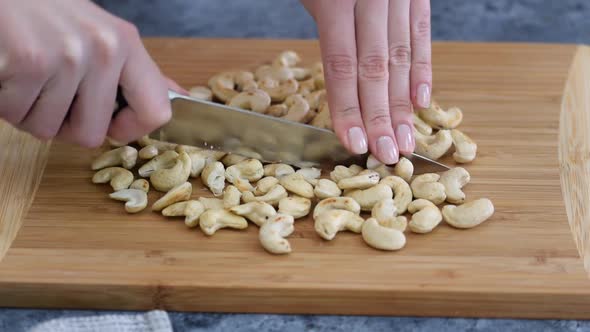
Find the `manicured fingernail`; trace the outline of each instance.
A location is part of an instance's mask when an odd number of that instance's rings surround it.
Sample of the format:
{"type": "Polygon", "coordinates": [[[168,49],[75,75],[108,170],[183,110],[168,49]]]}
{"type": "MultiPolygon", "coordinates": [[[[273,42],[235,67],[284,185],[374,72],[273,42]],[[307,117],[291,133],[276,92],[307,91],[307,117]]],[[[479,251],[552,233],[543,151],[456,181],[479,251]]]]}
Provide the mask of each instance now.
{"type": "Polygon", "coordinates": [[[382,162],[388,165],[392,164],[397,163],[398,159],[398,153],[395,145],[392,138],[387,136],[383,136],[378,139],[377,144],[377,151],[380,158],[382,162]]]}
{"type": "Polygon", "coordinates": [[[365,154],[368,150],[367,144],[367,140],[364,133],[362,129],[358,127],[354,127],[349,129],[348,134],[349,143],[351,147],[352,152],[356,154],[365,154]]]}
{"type": "Polygon", "coordinates": [[[415,143],[410,127],[406,124],[402,124],[397,127],[396,133],[396,137],[400,152],[408,153],[413,151],[415,143]]]}
{"type": "Polygon", "coordinates": [[[420,107],[424,108],[428,108],[430,105],[430,89],[428,85],[426,84],[422,84],[418,86],[417,95],[417,102],[420,107]]]}

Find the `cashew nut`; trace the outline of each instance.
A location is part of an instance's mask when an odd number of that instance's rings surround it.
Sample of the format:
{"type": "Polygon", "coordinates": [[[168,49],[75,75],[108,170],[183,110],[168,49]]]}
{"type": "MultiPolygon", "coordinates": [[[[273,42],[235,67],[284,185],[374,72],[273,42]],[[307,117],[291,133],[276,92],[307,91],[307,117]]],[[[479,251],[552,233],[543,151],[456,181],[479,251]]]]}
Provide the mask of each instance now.
{"type": "MultiPolygon", "coordinates": [[[[297,92],[297,93],[302,95],[306,97],[307,98],[310,94],[316,90],[315,81],[316,80],[312,77],[308,79],[303,81],[299,81],[299,86],[297,92]]],[[[309,98],[308,101],[309,103],[309,98]]]]}
{"type": "Polygon", "coordinates": [[[228,181],[232,183],[237,178],[244,179],[250,181],[257,181],[261,179],[264,175],[264,171],[262,163],[256,159],[247,159],[228,167],[225,171],[225,176],[228,181]]]}
{"type": "Polygon", "coordinates": [[[419,233],[427,233],[432,231],[442,220],[442,214],[438,207],[430,201],[425,199],[417,199],[410,203],[408,210],[412,215],[411,219],[408,224],[408,226],[412,232],[419,233]]]}
{"type": "Polygon", "coordinates": [[[269,220],[277,213],[275,209],[272,205],[261,201],[253,201],[255,202],[250,202],[230,208],[229,211],[237,215],[242,216],[249,220],[255,224],[260,227],[269,220]]]}
{"type": "Polygon", "coordinates": [[[321,176],[321,169],[313,167],[308,167],[310,168],[302,168],[296,171],[297,174],[301,174],[306,181],[312,185],[315,186],[318,184],[319,180],[318,180],[321,176]]]}
{"type": "Polygon", "coordinates": [[[362,225],[361,233],[364,241],[370,246],[376,249],[393,251],[401,249],[406,245],[406,238],[402,231],[392,228],[385,227],[379,223],[375,218],[368,218],[362,225]]]}
{"type": "Polygon", "coordinates": [[[310,108],[306,99],[302,96],[298,94],[294,94],[289,96],[285,100],[285,105],[288,109],[287,114],[281,117],[286,120],[297,122],[306,122],[304,121],[310,112],[310,108]]]}
{"type": "Polygon", "coordinates": [[[419,116],[429,125],[434,128],[441,129],[452,129],[457,127],[461,122],[463,118],[462,111],[456,107],[452,107],[445,111],[433,100],[429,108],[420,109],[418,112],[419,116]]]}
{"type": "Polygon", "coordinates": [[[351,212],[357,215],[360,215],[361,207],[358,202],[353,199],[349,197],[332,197],[321,200],[317,203],[314,209],[313,214],[314,219],[318,217],[322,213],[328,210],[346,210],[351,212]]]}
{"type": "Polygon", "coordinates": [[[201,174],[202,181],[210,190],[215,196],[221,196],[223,192],[225,185],[225,170],[224,166],[221,162],[217,161],[206,165],[201,174]]]}
{"type": "Polygon", "coordinates": [[[141,159],[148,160],[153,158],[157,156],[160,152],[157,147],[156,145],[149,145],[147,146],[142,148],[138,153],[138,157],[141,159]]]}
{"type": "Polygon", "coordinates": [[[174,150],[177,146],[177,144],[158,140],[150,138],[147,134],[139,139],[138,139],[137,143],[142,147],[144,147],[152,145],[156,147],[159,151],[160,153],[166,151],[170,150],[174,150]]]}
{"type": "Polygon", "coordinates": [[[451,133],[453,144],[455,148],[455,152],[453,154],[453,158],[456,162],[461,163],[467,163],[472,161],[475,159],[477,152],[477,144],[468,136],[464,133],[456,129],[452,129],[451,133]]]}
{"type": "Polygon", "coordinates": [[[91,169],[96,171],[107,167],[120,166],[126,169],[130,169],[134,167],[136,163],[138,155],[138,150],[130,146],[125,146],[108,151],[104,153],[94,160],[91,166],[91,169]]]}
{"type": "Polygon", "coordinates": [[[440,178],[440,175],[435,173],[427,173],[416,176],[413,180],[410,185],[414,198],[420,198],[425,199],[430,201],[436,205],[443,203],[447,197],[445,187],[442,183],[438,182],[440,178]]]}
{"type": "Polygon", "coordinates": [[[141,190],[147,193],[149,192],[149,189],[150,185],[148,181],[144,179],[137,179],[139,180],[135,180],[129,187],[129,189],[136,189],[141,190]]]}
{"type": "Polygon", "coordinates": [[[334,170],[330,173],[330,177],[333,181],[337,183],[341,180],[343,179],[352,177],[357,175],[364,170],[362,167],[354,164],[348,167],[340,165],[335,166],[334,170]]]}
{"type": "Polygon", "coordinates": [[[288,196],[286,189],[282,185],[278,184],[270,189],[267,193],[261,196],[255,196],[253,192],[247,191],[242,193],[242,199],[245,203],[254,202],[265,202],[271,205],[276,207],[281,199],[288,196]]]}
{"type": "Polygon", "coordinates": [[[286,115],[288,111],[288,107],[286,105],[282,104],[275,104],[277,105],[272,105],[266,110],[266,114],[269,115],[276,117],[282,117],[286,115]]]}
{"type": "Polygon", "coordinates": [[[328,179],[320,179],[314,189],[314,193],[316,197],[320,199],[324,199],[334,197],[338,197],[342,194],[342,190],[338,186],[336,183],[328,179]]]}
{"type": "Polygon", "coordinates": [[[254,78],[254,74],[250,72],[246,71],[239,71],[234,73],[234,80],[237,87],[239,91],[247,91],[254,90],[258,88],[258,84],[256,82],[254,78]]]}
{"type": "Polygon", "coordinates": [[[414,167],[411,161],[405,157],[401,157],[397,164],[395,166],[393,172],[393,174],[400,177],[406,181],[407,183],[411,182],[411,179],[414,172],[414,167]]]}
{"type": "Polygon", "coordinates": [[[221,101],[225,103],[238,93],[235,89],[234,74],[233,72],[223,72],[215,75],[211,77],[208,81],[208,85],[212,92],[215,97],[221,101]]]}
{"type": "Polygon", "coordinates": [[[379,183],[380,177],[378,173],[371,170],[367,170],[366,172],[364,171],[355,176],[343,179],[338,182],[338,187],[343,190],[352,189],[367,189],[379,183]]]}
{"type": "Polygon", "coordinates": [[[192,98],[204,100],[208,101],[212,101],[213,94],[212,92],[208,87],[204,86],[194,86],[188,90],[189,94],[192,98]]]}
{"type": "Polygon", "coordinates": [[[113,148],[117,148],[122,147],[127,145],[127,144],[117,141],[114,139],[110,137],[106,137],[106,139],[109,145],[113,148]]]}
{"type": "Polygon", "coordinates": [[[461,167],[456,167],[442,173],[440,177],[439,182],[444,185],[445,189],[446,196],[446,200],[450,203],[455,204],[460,204],[464,202],[466,197],[465,193],[461,190],[465,185],[469,183],[470,179],[470,175],[467,170],[461,167]]]}
{"type": "Polygon", "coordinates": [[[380,183],[370,188],[362,190],[363,189],[355,189],[351,191],[344,194],[344,196],[349,197],[355,200],[361,207],[361,211],[371,211],[375,204],[380,201],[384,199],[393,197],[393,193],[392,188],[385,184],[380,183]]]}
{"type": "Polygon", "coordinates": [[[210,236],[220,229],[224,228],[245,229],[249,226],[246,219],[240,216],[236,215],[225,209],[210,209],[202,213],[199,219],[199,225],[201,229],[206,235],[210,236]]]}
{"type": "Polygon", "coordinates": [[[159,199],[152,205],[152,211],[160,211],[165,208],[177,202],[189,200],[191,196],[192,192],[192,184],[189,182],[185,182],[173,188],[164,195],[159,199]]]}
{"type": "Polygon", "coordinates": [[[270,253],[275,254],[286,254],[292,251],[289,241],[285,238],[294,232],[294,220],[293,216],[277,213],[261,226],[259,230],[259,240],[263,248],[270,253]]]}
{"type": "Polygon", "coordinates": [[[407,220],[405,216],[398,216],[398,214],[401,214],[396,207],[393,199],[385,199],[380,201],[373,207],[371,215],[372,218],[376,219],[379,224],[385,227],[395,229],[401,232],[404,232],[407,226],[407,220]]]}
{"type": "Polygon", "coordinates": [[[279,180],[276,178],[272,176],[268,176],[263,178],[257,182],[254,190],[254,194],[258,196],[266,194],[271,188],[278,184],[279,184],[279,180]]]}
{"type": "Polygon", "coordinates": [[[133,173],[125,168],[119,167],[107,167],[96,172],[91,181],[96,184],[100,184],[105,183],[110,181],[110,184],[114,191],[118,191],[120,190],[129,188],[134,179],[133,173]]]}
{"type": "Polygon", "coordinates": [[[194,200],[190,200],[188,201],[180,202],[170,205],[162,210],[162,215],[168,217],[172,217],[185,216],[185,225],[191,228],[198,226],[200,216],[205,212],[205,208],[201,202],[194,200]]]}
{"type": "Polygon", "coordinates": [[[308,215],[311,209],[312,203],[310,199],[303,197],[291,196],[293,197],[285,197],[279,201],[278,209],[278,213],[286,214],[291,216],[295,219],[299,219],[304,217],[308,215]]]}
{"type": "Polygon", "coordinates": [[[200,203],[204,206],[205,210],[218,209],[224,209],[225,207],[225,203],[223,199],[206,197],[199,197],[198,199],[200,203]]]}
{"type": "Polygon", "coordinates": [[[268,80],[268,79],[280,82],[284,82],[294,78],[294,74],[291,68],[286,67],[282,66],[278,66],[262,65],[255,70],[254,74],[257,81],[268,80]]]}
{"type": "Polygon", "coordinates": [[[449,150],[452,145],[453,141],[449,130],[440,130],[435,134],[430,136],[422,135],[418,131],[414,131],[415,135],[415,139],[416,145],[415,152],[428,158],[436,160],[442,157],[449,150]]]}
{"type": "Polygon", "coordinates": [[[191,168],[190,177],[196,178],[200,176],[205,166],[213,162],[218,161],[224,157],[226,153],[221,151],[202,149],[193,147],[181,146],[176,149],[177,153],[186,152],[191,159],[191,168]]]}
{"type": "Polygon", "coordinates": [[[228,106],[235,107],[247,110],[251,110],[258,113],[265,113],[267,109],[271,103],[271,98],[265,91],[258,89],[246,90],[248,91],[241,92],[231,98],[228,103],[228,106]]]}
{"type": "Polygon", "coordinates": [[[321,212],[314,220],[314,227],[317,233],[325,240],[333,240],[338,232],[347,230],[356,233],[361,233],[362,226],[364,221],[362,217],[348,210],[331,209],[321,212]]]}
{"type": "Polygon", "coordinates": [[[316,127],[331,130],[333,129],[330,110],[327,102],[324,102],[319,108],[317,115],[313,118],[309,124],[316,127]]]}
{"type": "Polygon", "coordinates": [[[295,171],[292,166],[286,164],[276,163],[274,164],[270,164],[264,165],[263,169],[264,171],[264,176],[272,176],[278,179],[279,179],[287,175],[289,175],[295,173],[295,171]]]}
{"type": "Polygon", "coordinates": [[[282,67],[293,67],[300,63],[302,60],[300,56],[294,51],[290,50],[288,50],[281,52],[272,62],[273,66],[282,67]]]}
{"type": "Polygon", "coordinates": [[[249,159],[248,157],[238,154],[234,153],[230,153],[221,159],[221,161],[225,167],[229,167],[245,160],[249,159]]]}
{"type": "Polygon", "coordinates": [[[141,177],[148,177],[152,174],[157,170],[164,168],[169,168],[174,166],[179,156],[178,152],[171,150],[169,150],[155,157],[143,165],[139,168],[138,172],[141,177]]]}
{"type": "Polygon", "coordinates": [[[413,198],[413,193],[411,188],[409,184],[404,180],[400,177],[396,176],[389,176],[382,179],[379,183],[385,184],[392,188],[394,195],[393,203],[396,209],[397,214],[402,214],[406,212],[408,206],[413,198]]]}
{"type": "Polygon", "coordinates": [[[120,201],[125,201],[125,208],[126,212],[131,213],[137,213],[141,211],[146,208],[148,202],[147,193],[141,190],[137,189],[123,189],[112,193],[108,196],[112,199],[120,201]]]}
{"type": "Polygon", "coordinates": [[[159,191],[166,192],[175,187],[187,181],[190,175],[191,169],[191,160],[187,153],[181,152],[176,160],[174,165],[170,168],[164,168],[154,171],[150,176],[150,181],[154,188],[159,191]]]}
{"type": "Polygon", "coordinates": [[[425,122],[415,113],[413,113],[413,121],[415,129],[419,132],[424,135],[431,135],[433,130],[433,128],[425,122]]]}
{"type": "Polygon", "coordinates": [[[259,81],[259,88],[265,91],[270,97],[272,102],[276,103],[286,101],[287,97],[296,93],[298,89],[298,81],[293,78],[286,80],[282,82],[269,78],[265,78],[259,81]]]}
{"type": "Polygon", "coordinates": [[[456,228],[471,228],[476,227],[488,219],[493,215],[495,209],[493,203],[488,198],[481,198],[476,200],[470,201],[458,206],[452,205],[447,205],[442,208],[442,214],[446,223],[456,228]]]}
{"type": "Polygon", "coordinates": [[[279,179],[280,184],[288,191],[296,195],[310,199],[314,197],[314,189],[312,185],[308,182],[305,179],[300,173],[292,173],[294,174],[287,175],[279,179]]]}
{"type": "Polygon", "coordinates": [[[236,187],[232,185],[230,185],[225,188],[223,195],[223,207],[227,209],[239,205],[241,201],[242,192],[236,187]]]}
{"type": "Polygon", "coordinates": [[[307,101],[310,108],[316,110],[320,108],[326,101],[326,91],[327,90],[323,89],[321,90],[315,91],[304,97],[307,101]]]}

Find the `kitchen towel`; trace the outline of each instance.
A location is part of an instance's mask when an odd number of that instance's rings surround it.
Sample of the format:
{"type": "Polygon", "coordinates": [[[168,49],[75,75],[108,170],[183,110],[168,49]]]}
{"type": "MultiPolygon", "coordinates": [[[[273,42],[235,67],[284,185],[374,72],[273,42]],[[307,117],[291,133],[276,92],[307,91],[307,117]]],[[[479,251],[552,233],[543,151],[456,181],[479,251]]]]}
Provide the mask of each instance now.
{"type": "Polygon", "coordinates": [[[172,325],[168,315],[165,311],[158,310],[154,310],[143,313],[130,313],[112,314],[81,317],[74,317],[54,319],[38,324],[29,330],[31,332],[173,332],[172,325]]]}

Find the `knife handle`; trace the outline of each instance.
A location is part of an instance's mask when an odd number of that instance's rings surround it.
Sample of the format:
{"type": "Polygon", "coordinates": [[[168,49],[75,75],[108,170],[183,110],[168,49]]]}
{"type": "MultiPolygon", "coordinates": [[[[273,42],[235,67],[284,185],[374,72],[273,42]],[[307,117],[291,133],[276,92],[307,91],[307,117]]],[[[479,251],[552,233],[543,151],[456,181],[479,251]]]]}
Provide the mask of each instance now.
{"type": "Polygon", "coordinates": [[[112,115],[112,119],[113,118],[123,109],[129,105],[123,94],[123,92],[121,86],[118,86],[117,91],[116,98],[116,102],[114,111],[112,115]]]}

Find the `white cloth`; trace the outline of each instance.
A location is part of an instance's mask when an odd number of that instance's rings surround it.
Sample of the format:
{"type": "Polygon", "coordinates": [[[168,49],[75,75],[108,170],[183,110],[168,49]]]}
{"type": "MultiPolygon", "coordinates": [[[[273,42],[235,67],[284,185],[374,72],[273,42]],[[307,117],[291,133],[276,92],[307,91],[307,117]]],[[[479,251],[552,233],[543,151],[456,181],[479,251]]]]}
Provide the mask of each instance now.
{"type": "Polygon", "coordinates": [[[84,317],[74,317],[54,319],[38,324],[30,329],[30,332],[173,332],[172,325],[166,311],[154,310],[143,313],[132,313],[112,314],[84,317]]]}

